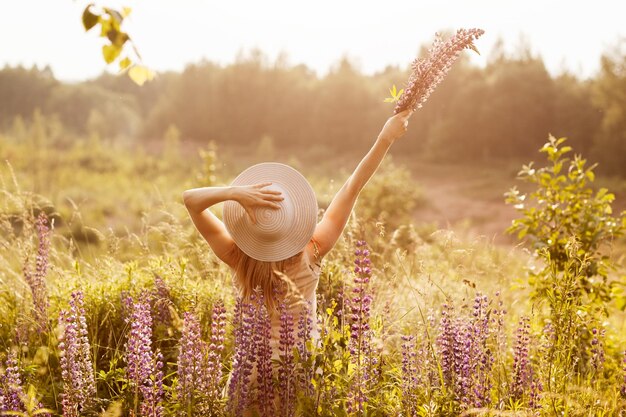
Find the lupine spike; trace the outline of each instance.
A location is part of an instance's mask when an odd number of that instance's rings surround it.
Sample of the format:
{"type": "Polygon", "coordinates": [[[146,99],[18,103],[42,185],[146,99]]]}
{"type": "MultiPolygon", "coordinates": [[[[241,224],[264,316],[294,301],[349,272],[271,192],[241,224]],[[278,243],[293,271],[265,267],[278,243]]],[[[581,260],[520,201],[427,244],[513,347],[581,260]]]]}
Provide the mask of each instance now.
{"type": "Polygon", "coordinates": [[[429,52],[429,56],[425,59],[417,58],[411,63],[412,71],[409,77],[407,84],[394,109],[394,113],[397,114],[407,109],[414,109],[421,108],[435,88],[443,79],[462,50],[467,48],[476,50],[473,41],[481,36],[484,32],[482,29],[459,29],[450,39],[445,42],[442,41],[440,35],[436,34],[435,40],[429,52]]]}
{"type": "Polygon", "coordinates": [[[163,415],[162,362],[160,352],[154,354],[151,347],[152,329],[152,318],[150,313],[149,294],[142,294],[139,300],[131,301],[131,316],[126,318],[130,325],[130,332],[126,345],[126,360],[127,366],[126,370],[129,381],[136,397],[140,399],[140,412],[142,416],[159,417],[163,415]]]}
{"type": "Polygon", "coordinates": [[[35,269],[34,274],[30,269],[28,265],[25,265],[24,272],[24,277],[31,290],[33,302],[33,308],[34,320],[38,325],[38,330],[41,332],[45,330],[45,326],[48,321],[48,316],[47,312],[49,305],[46,282],[46,277],[49,264],[49,241],[50,229],[47,223],[47,218],[44,212],[41,212],[37,218],[36,223],[36,229],[38,237],[38,245],[35,269]]]}
{"type": "Polygon", "coordinates": [[[89,406],[95,397],[96,389],[87,330],[84,307],[83,295],[81,291],[76,291],[71,294],[70,311],[62,311],[59,317],[59,325],[64,329],[59,344],[61,373],[64,389],[62,396],[63,413],[65,417],[79,416],[84,409],[89,406]]]}

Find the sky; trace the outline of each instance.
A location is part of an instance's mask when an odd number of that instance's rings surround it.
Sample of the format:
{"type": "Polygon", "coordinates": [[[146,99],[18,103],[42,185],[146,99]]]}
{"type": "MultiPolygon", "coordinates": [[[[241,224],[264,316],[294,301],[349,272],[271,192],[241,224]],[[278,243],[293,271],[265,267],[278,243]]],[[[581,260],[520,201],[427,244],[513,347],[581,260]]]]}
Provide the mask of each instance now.
{"type": "MultiPolygon", "coordinates": [[[[549,71],[555,75],[565,70],[584,78],[593,76],[598,69],[600,56],[626,37],[626,0],[531,0],[520,1],[502,0],[359,0],[229,0],[225,1],[195,0],[95,0],[96,5],[114,7],[129,6],[133,11],[122,27],[131,35],[147,66],[157,71],[182,70],[188,64],[204,59],[225,65],[234,61],[239,54],[259,47],[272,63],[280,53],[286,56],[289,65],[305,64],[322,76],[345,55],[363,72],[369,74],[382,70],[388,65],[406,66],[413,60],[421,45],[431,43],[435,32],[475,27],[485,29],[485,34],[475,43],[482,55],[471,54],[473,63],[484,65],[495,42],[501,38],[507,52],[512,53],[523,44],[529,45],[532,52],[542,57],[549,71]]],[[[57,78],[66,81],[77,81],[97,76],[104,71],[115,72],[117,67],[105,65],[101,53],[102,40],[93,33],[84,31],[81,21],[82,10],[89,2],[80,0],[8,0],[4,2],[0,34],[0,65],[50,66],[57,78]]]]}

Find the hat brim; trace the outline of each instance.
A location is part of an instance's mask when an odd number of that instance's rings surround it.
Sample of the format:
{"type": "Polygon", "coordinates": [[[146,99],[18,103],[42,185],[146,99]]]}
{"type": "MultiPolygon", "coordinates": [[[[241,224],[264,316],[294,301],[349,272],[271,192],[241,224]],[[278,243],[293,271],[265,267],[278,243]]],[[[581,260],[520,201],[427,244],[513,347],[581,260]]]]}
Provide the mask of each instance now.
{"type": "Polygon", "coordinates": [[[318,207],[314,191],[305,177],[292,167],[279,163],[272,162],[257,164],[243,171],[232,183],[233,186],[250,185],[271,182],[273,187],[280,189],[285,200],[278,203],[282,209],[268,209],[276,211],[276,217],[273,221],[278,224],[270,226],[280,227],[286,212],[291,212],[288,230],[282,230],[278,239],[268,239],[265,235],[257,233],[258,231],[249,219],[248,215],[240,204],[231,200],[225,202],[223,215],[226,228],[239,248],[250,257],[260,261],[277,261],[287,259],[303,250],[312,237],[317,223],[317,215],[318,207]]]}

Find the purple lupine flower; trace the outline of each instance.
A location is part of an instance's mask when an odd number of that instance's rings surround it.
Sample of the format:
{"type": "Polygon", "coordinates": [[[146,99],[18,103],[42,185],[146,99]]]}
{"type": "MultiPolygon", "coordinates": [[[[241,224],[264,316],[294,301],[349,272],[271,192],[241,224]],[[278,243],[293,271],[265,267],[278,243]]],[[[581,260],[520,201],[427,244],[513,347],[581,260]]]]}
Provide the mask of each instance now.
{"type": "Polygon", "coordinates": [[[38,326],[40,332],[44,331],[48,322],[48,316],[47,312],[49,305],[46,282],[46,277],[49,264],[49,241],[50,229],[47,224],[47,218],[44,212],[41,211],[36,221],[36,227],[39,243],[36,258],[35,272],[32,272],[28,264],[24,266],[24,277],[31,290],[33,303],[33,309],[34,321],[38,326]]]}
{"type": "Polygon", "coordinates": [[[488,305],[488,300],[487,296],[477,293],[475,297],[472,318],[472,350],[473,362],[472,366],[473,384],[473,393],[472,406],[480,408],[486,406],[490,401],[491,380],[490,375],[493,362],[493,358],[487,345],[488,339],[490,335],[488,305]]]}
{"type": "Polygon", "coordinates": [[[59,325],[63,330],[59,345],[61,374],[63,382],[62,404],[64,417],[78,417],[84,409],[95,399],[96,389],[93,367],[90,351],[84,307],[83,295],[82,291],[74,291],[71,295],[69,311],[61,311],[59,318],[59,325]]]}
{"type": "Polygon", "coordinates": [[[8,355],[6,361],[5,372],[0,378],[0,414],[5,411],[13,411],[24,412],[25,410],[22,400],[24,393],[22,386],[22,382],[16,353],[12,350],[7,353],[8,355]]]}
{"type": "Polygon", "coordinates": [[[517,399],[521,398],[530,383],[530,372],[531,374],[528,352],[529,354],[530,331],[529,318],[524,316],[520,319],[517,331],[516,342],[514,350],[514,361],[513,378],[510,390],[512,396],[517,399]]]}
{"type": "Polygon", "coordinates": [[[370,252],[365,241],[359,240],[356,244],[357,248],[354,252],[356,256],[355,262],[353,296],[349,303],[350,313],[350,337],[349,348],[351,359],[356,366],[356,375],[348,401],[348,411],[362,414],[367,400],[367,393],[372,372],[372,364],[371,343],[372,335],[369,323],[372,298],[368,290],[371,274],[371,262],[369,258],[370,252]]]}
{"type": "Polygon", "coordinates": [[[134,391],[136,401],[141,401],[140,405],[141,415],[148,415],[152,417],[157,417],[163,414],[163,408],[161,404],[163,394],[162,385],[162,363],[159,353],[153,354],[151,346],[152,328],[152,318],[150,314],[149,294],[144,293],[138,300],[133,301],[130,316],[125,319],[130,325],[130,331],[126,345],[126,372],[130,385],[134,391]]]}
{"type": "Polygon", "coordinates": [[[257,400],[259,411],[261,417],[271,417],[275,415],[274,402],[274,395],[272,356],[272,349],[270,345],[271,333],[271,325],[269,315],[261,293],[260,292],[256,309],[256,320],[254,334],[254,341],[256,348],[256,361],[258,376],[258,385],[257,400]]]}
{"type": "Polygon", "coordinates": [[[468,407],[471,403],[471,396],[472,378],[475,362],[472,354],[473,346],[473,334],[471,325],[458,317],[456,326],[458,330],[458,334],[462,335],[461,339],[455,344],[455,371],[457,380],[456,393],[463,407],[468,407]]]}
{"type": "Polygon", "coordinates": [[[243,416],[244,411],[250,406],[252,399],[250,391],[250,378],[252,374],[255,363],[255,349],[253,338],[254,327],[255,323],[254,310],[251,304],[244,302],[240,296],[235,304],[234,319],[234,352],[232,373],[228,388],[228,408],[230,413],[236,416],[243,416]]]}
{"type": "Polygon", "coordinates": [[[528,407],[536,410],[541,408],[541,395],[543,390],[543,386],[539,379],[535,376],[532,366],[529,371],[530,384],[528,404],[528,407]]]}
{"type": "Polygon", "coordinates": [[[444,42],[438,33],[432,47],[429,51],[429,55],[426,59],[416,58],[412,64],[412,72],[409,77],[408,81],[403,93],[394,109],[394,113],[396,114],[410,108],[414,110],[422,106],[436,87],[443,79],[462,50],[468,48],[476,50],[472,42],[485,32],[480,29],[459,29],[449,40],[444,42]]]}
{"type": "Polygon", "coordinates": [[[591,353],[591,357],[590,359],[592,368],[596,374],[599,372],[601,372],[605,361],[604,348],[604,344],[603,342],[605,334],[605,328],[600,331],[596,328],[592,328],[591,353]]]}
{"type": "Polygon", "coordinates": [[[177,394],[178,400],[181,405],[183,410],[187,410],[187,414],[191,415],[199,395],[201,397],[208,384],[208,377],[207,373],[209,369],[205,361],[205,353],[207,350],[207,344],[201,338],[201,330],[199,321],[193,312],[185,312],[183,316],[183,324],[181,337],[179,341],[179,353],[177,361],[177,371],[178,377],[177,394]]]}
{"type": "Polygon", "coordinates": [[[170,288],[160,275],[156,274],[155,273],[154,288],[151,295],[152,309],[156,321],[167,325],[171,323],[171,314],[169,308],[172,304],[170,292],[170,288]]]}
{"type": "Polygon", "coordinates": [[[209,398],[212,403],[218,400],[221,395],[221,391],[220,387],[222,376],[222,365],[221,356],[224,349],[224,340],[226,329],[226,310],[222,301],[220,300],[213,305],[212,313],[211,334],[208,352],[207,366],[208,372],[208,384],[207,391],[209,398]]]}
{"type": "Polygon", "coordinates": [[[444,384],[450,388],[452,388],[454,383],[455,369],[454,370],[455,358],[455,350],[456,340],[459,340],[459,336],[457,333],[457,329],[453,322],[453,315],[454,309],[452,305],[447,303],[443,305],[441,316],[440,331],[437,342],[441,359],[441,363],[443,378],[442,384],[444,384]]]}
{"type": "Polygon", "coordinates": [[[293,350],[296,346],[294,336],[294,316],[288,310],[285,298],[279,304],[280,322],[281,324],[279,334],[279,352],[280,364],[278,369],[278,373],[279,405],[280,403],[279,415],[287,417],[293,415],[295,407],[295,396],[296,382],[294,376],[294,355],[293,350]]]}
{"type": "Polygon", "coordinates": [[[145,380],[141,390],[143,398],[140,407],[140,416],[144,417],[162,417],[164,414],[164,408],[162,404],[164,393],[162,384],[163,376],[163,357],[160,351],[158,349],[155,354],[151,356],[150,370],[150,374],[147,380],[145,380]]]}
{"type": "Polygon", "coordinates": [[[314,388],[311,382],[313,378],[313,369],[309,362],[311,356],[311,352],[306,344],[311,340],[312,327],[313,323],[311,316],[311,305],[310,301],[307,301],[305,306],[300,311],[298,321],[298,334],[297,332],[298,341],[297,346],[302,366],[299,373],[298,378],[299,385],[301,392],[308,396],[312,396],[314,388]]]}
{"type": "Polygon", "coordinates": [[[402,335],[402,340],[403,342],[401,346],[402,358],[402,401],[407,412],[411,415],[416,415],[417,413],[416,407],[418,405],[416,392],[419,386],[419,383],[417,373],[417,349],[414,335],[402,335]]]}

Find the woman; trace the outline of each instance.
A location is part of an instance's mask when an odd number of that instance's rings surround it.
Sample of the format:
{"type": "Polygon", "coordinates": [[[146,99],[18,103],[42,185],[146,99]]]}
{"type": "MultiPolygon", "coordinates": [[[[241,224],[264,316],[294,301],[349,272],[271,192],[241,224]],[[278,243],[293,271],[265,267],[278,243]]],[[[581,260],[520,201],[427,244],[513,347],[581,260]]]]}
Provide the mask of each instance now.
{"type": "Polygon", "coordinates": [[[333,247],[341,235],[360,192],[379,166],[391,145],[406,132],[409,118],[414,111],[409,109],[390,117],[386,122],[372,147],[333,199],[319,223],[317,223],[317,206],[314,194],[308,182],[296,171],[286,165],[270,163],[256,165],[243,172],[229,187],[205,187],[186,190],[183,194],[183,200],[194,224],[216,255],[233,270],[234,283],[243,299],[248,299],[256,289],[260,290],[270,313],[271,325],[271,345],[274,358],[278,357],[278,344],[280,324],[279,314],[275,314],[275,294],[284,294],[282,285],[286,277],[298,293],[298,297],[292,297],[286,302],[289,312],[297,318],[303,307],[302,298],[309,303],[308,311],[313,322],[312,337],[318,337],[316,326],[316,292],[321,260],[333,247]],[[224,224],[206,208],[225,201],[224,214],[224,224]]]}

